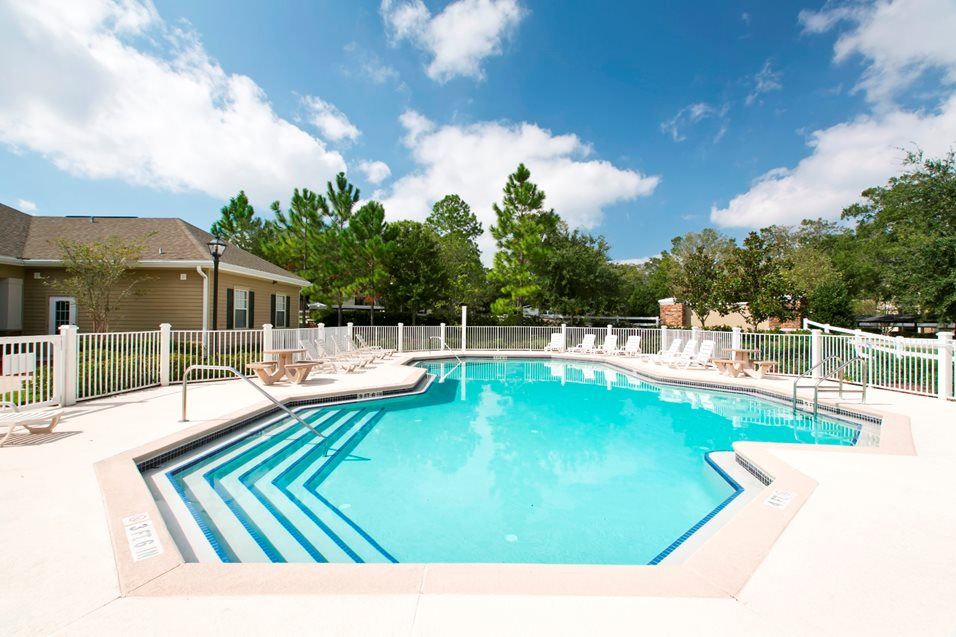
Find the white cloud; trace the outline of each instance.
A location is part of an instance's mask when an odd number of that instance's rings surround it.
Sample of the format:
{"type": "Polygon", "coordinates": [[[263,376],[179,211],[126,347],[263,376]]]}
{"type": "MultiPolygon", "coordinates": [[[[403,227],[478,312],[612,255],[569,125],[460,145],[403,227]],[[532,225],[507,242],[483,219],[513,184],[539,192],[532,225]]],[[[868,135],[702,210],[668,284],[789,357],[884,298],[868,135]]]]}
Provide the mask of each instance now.
{"type": "Polygon", "coordinates": [[[361,161],[358,165],[359,170],[364,174],[369,182],[374,185],[381,183],[391,175],[391,171],[388,165],[382,161],[361,161]]]}
{"type": "Polygon", "coordinates": [[[436,15],[432,15],[422,0],[382,0],[381,13],[391,40],[394,44],[406,40],[432,56],[426,70],[430,78],[443,83],[457,76],[483,78],[482,62],[488,57],[501,54],[504,41],[514,32],[526,13],[516,0],[454,0],[436,15]]]}
{"type": "Polygon", "coordinates": [[[842,62],[855,55],[863,56],[868,65],[857,87],[865,91],[869,100],[875,103],[885,103],[904,90],[927,71],[934,69],[941,71],[943,82],[949,84],[956,83],[956,46],[954,40],[956,29],[956,3],[951,0],[880,0],[872,4],[829,7],[818,12],[804,11],[800,12],[800,20],[806,33],[821,33],[831,29],[841,22],[849,22],[853,27],[840,35],[834,48],[834,61],[842,62]]]}
{"type": "MultiPolygon", "coordinates": [[[[387,191],[377,193],[391,218],[425,219],[433,203],[445,195],[455,192],[468,202],[486,229],[496,221],[491,205],[499,200],[508,175],[523,161],[530,170],[534,181],[547,192],[546,206],[552,207],[573,227],[591,228],[601,222],[603,207],[649,195],[659,182],[659,177],[619,168],[604,160],[588,159],[592,149],[573,134],[557,135],[530,123],[511,124],[496,122],[481,122],[473,124],[437,126],[419,113],[409,110],[400,119],[407,132],[405,141],[418,168],[395,181],[387,191]]],[[[487,233],[480,243],[487,256],[494,246],[487,233]]]]}
{"type": "Polygon", "coordinates": [[[652,259],[660,257],[662,255],[659,253],[649,256],[632,258],[616,259],[611,262],[618,264],[631,265],[642,265],[648,263],[652,259]]]}
{"type": "Polygon", "coordinates": [[[863,57],[866,65],[857,88],[865,91],[875,111],[809,135],[810,154],[793,168],[781,167],[769,171],[755,181],[748,191],[733,198],[726,207],[711,209],[711,220],[719,225],[754,228],[776,223],[795,223],[804,218],[837,218],[844,207],[858,201],[863,189],[880,184],[901,171],[904,149],[920,148],[929,156],[939,156],[949,151],[956,142],[956,95],[951,91],[937,106],[921,110],[905,110],[893,103],[893,98],[928,70],[939,69],[943,86],[956,82],[956,51],[952,35],[956,30],[956,4],[949,0],[879,0],[873,3],[830,6],[819,12],[801,12],[800,19],[806,33],[822,33],[845,21],[851,23],[850,29],[839,36],[835,45],[834,62],[842,62],[855,53],[863,57]]]}
{"type": "Polygon", "coordinates": [[[725,208],[712,207],[711,220],[721,226],[748,227],[755,228],[777,223],[792,224],[804,218],[838,218],[843,208],[859,199],[863,189],[883,183],[902,168],[903,148],[916,145],[930,156],[938,156],[948,151],[956,140],[956,96],[952,96],[933,112],[912,112],[896,109],[875,115],[866,115],[811,134],[809,143],[812,153],[799,162],[795,168],[776,168],[759,177],[747,192],[734,197],[725,208]]]}
{"type": "Polygon", "coordinates": [[[243,188],[257,204],[286,197],[293,186],[324,181],[346,167],[341,154],[328,150],[320,140],[277,115],[260,87],[248,76],[227,73],[204,49],[194,34],[166,25],[149,2],[94,0],[13,2],[0,0],[0,85],[16,89],[0,91],[0,143],[42,154],[64,171],[90,178],[109,178],[176,191],[195,190],[223,199],[243,188]]]}
{"type": "Polygon", "coordinates": [[[36,203],[32,201],[24,199],[17,199],[15,208],[23,212],[28,212],[26,213],[37,211],[38,207],[36,203]]]}
{"type": "Polygon", "coordinates": [[[346,115],[334,105],[315,96],[305,96],[302,102],[307,111],[308,121],[328,140],[335,142],[356,139],[361,133],[359,129],[351,123],[346,115]]]}
{"type": "Polygon", "coordinates": [[[753,88],[750,94],[746,97],[745,102],[748,106],[753,104],[760,96],[765,93],[782,89],[782,73],[774,70],[772,64],[772,60],[767,59],[759,72],[753,77],[753,88]]]}
{"type": "Polygon", "coordinates": [[[660,127],[663,132],[671,136],[676,143],[686,140],[685,130],[691,126],[705,119],[712,118],[716,119],[720,125],[718,131],[712,141],[716,143],[723,137],[727,130],[729,123],[726,116],[729,110],[729,104],[724,104],[719,109],[707,103],[699,102],[681,108],[674,117],[661,123],[660,127]]]}

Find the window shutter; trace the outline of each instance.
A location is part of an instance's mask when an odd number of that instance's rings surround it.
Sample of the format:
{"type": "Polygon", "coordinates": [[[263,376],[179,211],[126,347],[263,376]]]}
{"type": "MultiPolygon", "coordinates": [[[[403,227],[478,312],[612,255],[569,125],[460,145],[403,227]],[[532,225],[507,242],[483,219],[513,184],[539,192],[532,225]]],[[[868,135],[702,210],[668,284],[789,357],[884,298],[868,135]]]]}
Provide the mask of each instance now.
{"type": "Polygon", "coordinates": [[[285,326],[286,328],[290,327],[291,300],[291,297],[287,295],[285,298],[285,326]]]}
{"type": "Polygon", "coordinates": [[[228,330],[233,329],[234,313],[234,290],[231,288],[226,288],[226,329],[228,330]]]}
{"type": "Polygon", "coordinates": [[[270,316],[269,323],[276,327],[282,327],[276,325],[276,294],[270,294],[270,316]]]}
{"type": "Polygon", "coordinates": [[[256,323],[255,324],[254,303],[254,293],[251,289],[248,293],[248,308],[247,329],[255,329],[256,323]]]}

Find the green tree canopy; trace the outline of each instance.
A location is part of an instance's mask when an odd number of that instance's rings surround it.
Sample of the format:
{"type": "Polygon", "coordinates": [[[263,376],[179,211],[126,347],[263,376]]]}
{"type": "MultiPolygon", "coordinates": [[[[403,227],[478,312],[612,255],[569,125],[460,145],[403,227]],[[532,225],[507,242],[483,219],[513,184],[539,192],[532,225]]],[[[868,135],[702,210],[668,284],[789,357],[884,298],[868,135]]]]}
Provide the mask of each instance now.
{"type": "Polygon", "coordinates": [[[376,300],[381,296],[390,279],[387,264],[394,234],[385,220],[385,210],[380,202],[370,201],[362,206],[352,217],[349,228],[351,253],[349,261],[354,265],[354,287],[371,298],[370,309],[370,325],[374,325],[374,308],[376,300]]]}
{"type": "Polygon", "coordinates": [[[784,319],[794,316],[795,304],[789,292],[785,275],[790,262],[783,256],[787,253],[779,244],[781,234],[774,228],[766,228],[758,232],[749,232],[742,245],[734,248],[727,263],[728,292],[726,297],[742,304],[738,307],[754,331],[760,323],[772,317],[784,319]]]}
{"type": "Polygon", "coordinates": [[[483,233],[483,228],[468,204],[456,194],[449,194],[434,204],[432,211],[425,222],[439,234],[443,236],[458,233],[469,240],[474,241],[483,233]]]}
{"type": "Polygon", "coordinates": [[[109,332],[109,321],[123,305],[123,300],[137,293],[136,285],[149,278],[132,276],[132,270],[146,249],[146,239],[125,240],[117,236],[110,236],[101,241],[83,242],[61,239],[56,242],[67,276],[55,284],[62,293],[76,297],[79,303],[90,315],[94,332],[109,332]]]}
{"type": "Polygon", "coordinates": [[[943,320],[956,320],[956,155],[952,152],[939,159],[928,159],[918,152],[908,154],[906,161],[907,170],[901,175],[890,179],[885,185],[868,189],[863,192],[864,201],[844,209],[843,217],[857,221],[856,234],[864,249],[878,256],[880,279],[900,308],[943,320]]]}
{"type": "Polygon", "coordinates": [[[544,210],[545,192],[530,180],[531,172],[521,163],[513,174],[509,175],[501,205],[494,203],[493,208],[497,218],[496,224],[490,228],[498,249],[495,255],[491,278],[500,288],[502,295],[492,305],[492,311],[498,315],[520,314],[524,305],[539,303],[543,300],[544,283],[541,276],[548,250],[549,241],[553,240],[558,229],[559,218],[552,209],[544,210]]]}
{"type": "Polygon", "coordinates": [[[230,199],[227,205],[221,208],[220,218],[212,224],[210,232],[239,247],[256,255],[263,256],[266,248],[265,225],[262,219],[255,216],[255,211],[244,192],[240,190],[238,194],[230,199]]]}
{"type": "Polygon", "coordinates": [[[733,241],[710,228],[695,233],[693,232],[673,239],[671,253],[664,258],[669,260],[669,285],[671,292],[676,299],[690,308],[700,321],[702,325],[706,325],[706,319],[711,310],[724,314],[728,312],[732,303],[728,282],[728,262],[733,252],[733,241]]]}
{"type": "Polygon", "coordinates": [[[433,229],[421,223],[412,221],[399,221],[390,225],[393,233],[392,247],[388,254],[386,265],[389,276],[389,282],[385,296],[387,302],[394,307],[411,313],[413,326],[418,312],[434,307],[439,304],[448,285],[447,271],[442,265],[442,250],[438,236],[433,229]]]}
{"type": "Polygon", "coordinates": [[[609,247],[603,237],[595,237],[579,231],[567,232],[557,232],[546,253],[543,273],[545,282],[544,297],[546,305],[564,315],[576,316],[601,314],[616,306],[621,287],[621,279],[619,273],[608,260],[609,247]]]}

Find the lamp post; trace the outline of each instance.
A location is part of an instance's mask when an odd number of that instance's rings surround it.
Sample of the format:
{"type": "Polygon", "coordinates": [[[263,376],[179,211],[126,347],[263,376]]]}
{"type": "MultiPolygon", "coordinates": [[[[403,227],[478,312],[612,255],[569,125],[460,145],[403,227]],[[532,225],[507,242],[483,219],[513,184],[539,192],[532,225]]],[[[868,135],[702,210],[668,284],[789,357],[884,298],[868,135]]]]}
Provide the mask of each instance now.
{"type": "Polygon", "coordinates": [[[212,328],[215,332],[218,328],[217,322],[218,316],[218,287],[219,265],[220,259],[228,245],[218,236],[214,236],[207,244],[209,252],[213,259],[213,285],[212,316],[212,328]]]}

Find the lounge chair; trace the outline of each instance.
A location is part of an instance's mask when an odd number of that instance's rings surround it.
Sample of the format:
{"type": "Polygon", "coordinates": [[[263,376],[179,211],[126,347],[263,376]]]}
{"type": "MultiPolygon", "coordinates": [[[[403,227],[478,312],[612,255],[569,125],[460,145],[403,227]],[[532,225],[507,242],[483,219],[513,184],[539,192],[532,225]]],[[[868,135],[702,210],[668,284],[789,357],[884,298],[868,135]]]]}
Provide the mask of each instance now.
{"type": "Polygon", "coordinates": [[[397,352],[395,351],[397,350],[384,348],[377,345],[368,345],[367,341],[359,334],[354,334],[354,338],[359,347],[359,351],[365,351],[373,354],[379,358],[384,359],[390,357],[397,352]]]}
{"type": "Polygon", "coordinates": [[[565,338],[563,334],[559,332],[551,333],[551,341],[544,347],[544,351],[564,351],[565,347],[565,338]]]}
{"type": "Polygon", "coordinates": [[[333,373],[348,373],[354,371],[356,365],[350,361],[343,360],[327,353],[322,343],[317,340],[300,340],[299,343],[306,352],[307,358],[313,361],[323,362],[327,364],[333,373]]]}
{"type": "Polygon", "coordinates": [[[616,354],[630,357],[639,356],[641,353],[641,335],[630,335],[628,338],[623,348],[617,350],[616,354]]]}
{"type": "Polygon", "coordinates": [[[592,334],[585,334],[581,343],[567,350],[570,352],[579,353],[592,353],[595,349],[595,341],[596,335],[592,334]]]}
{"type": "Polygon", "coordinates": [[[683,344],[683,340],[679,338],[675,338],[670,344],[667,350],[662,349],[658,353],[643,355],[642,358],[648,361],[656,361],[664,359],[671,360],[678,355],[683,344]]]}
{"type": "Polygon", "coordinates": [[[714,350],[715,345],[713,341],[704,341],[698,350],[688,358],[672,363],[671,367],[682,369],[686,369],[690,367],[707,367],[712,366],[711,360],[714,350]]]}
{"type": "Polygon", "coordinates": [[[621,353],[621,349],[617,347],[617,335],[610,334],[606,336],[601,347],[595,349],[594,352],[607,355],[615,355],[621,353]]]}
{"type": "Polygon", "coordinates": [[[5,407],[11,410],[0,413],[0,426],[7,425],[7,432],[0,442],[0,446],[4,445],[9,439],[17,427],[21,427],[31,434],[50,433],[56,428],[64,411],[60,409],[54,409],[19,411],[15,404],[7,401],[0,401],[0,407],[5,407]]]}
{"type": "Polygon", "coordinates": [[[678,355],[665,355],[654,360],[654,362],[658,364],[671,365],[682,363],[692,358],[695,354],[697,350],[698,344],[696,340],[690,339],[684,346],[678,355]]]}

